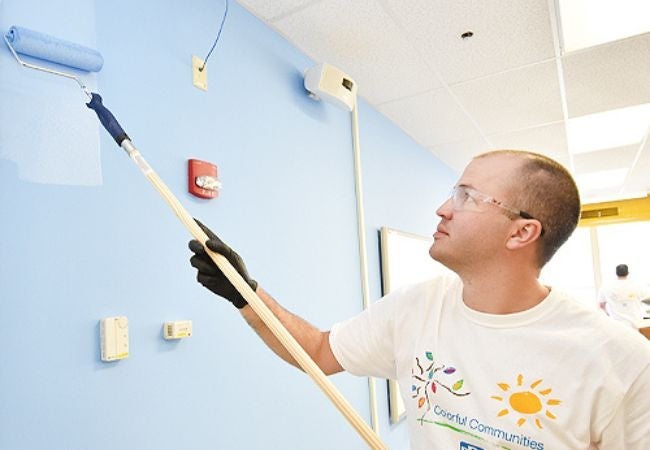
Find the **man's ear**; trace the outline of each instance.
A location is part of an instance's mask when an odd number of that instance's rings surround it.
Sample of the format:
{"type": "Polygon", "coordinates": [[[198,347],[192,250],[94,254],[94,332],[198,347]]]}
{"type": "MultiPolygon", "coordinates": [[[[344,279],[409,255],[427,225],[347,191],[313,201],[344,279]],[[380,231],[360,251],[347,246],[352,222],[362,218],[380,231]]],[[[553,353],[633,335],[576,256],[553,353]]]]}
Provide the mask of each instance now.
{"type": "Polygon", "coordinates": [[[509,236],[506,242],[506,247],[511,250],[522,248],[535,242],[539,239],[542,229],[541,223],[537,220],[533,219],[518,219],[513,222],[513,227],[509,236]]]}

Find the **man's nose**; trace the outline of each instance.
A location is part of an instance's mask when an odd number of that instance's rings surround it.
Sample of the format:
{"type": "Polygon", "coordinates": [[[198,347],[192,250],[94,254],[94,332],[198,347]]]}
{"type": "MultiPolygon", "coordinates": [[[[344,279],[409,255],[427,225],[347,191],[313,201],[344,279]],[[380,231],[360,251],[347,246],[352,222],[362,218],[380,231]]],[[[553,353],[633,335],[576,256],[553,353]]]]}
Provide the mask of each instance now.
{"type": "Polygon", "coordinates": [[[453,212],[452,200],[451,197],[447,199],[438,207],[436,211],[436,215],[448,219],[450,218],[453,212]]]}

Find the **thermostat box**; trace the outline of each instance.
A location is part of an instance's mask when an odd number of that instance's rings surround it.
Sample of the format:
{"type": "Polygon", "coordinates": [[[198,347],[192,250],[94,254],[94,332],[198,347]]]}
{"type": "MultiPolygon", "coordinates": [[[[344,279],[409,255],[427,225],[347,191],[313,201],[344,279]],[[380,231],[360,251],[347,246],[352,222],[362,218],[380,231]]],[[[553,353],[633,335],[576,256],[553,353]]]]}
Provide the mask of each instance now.
{"type": "Polygon", "coordinates": [[[129,355],[129,341],[128,318],[124,316],[117,316],[115,317],[109,317],[105,318],[100,321],[100,334],[101,356],[101,361],[113,361],[127,358],[129,355]]]}

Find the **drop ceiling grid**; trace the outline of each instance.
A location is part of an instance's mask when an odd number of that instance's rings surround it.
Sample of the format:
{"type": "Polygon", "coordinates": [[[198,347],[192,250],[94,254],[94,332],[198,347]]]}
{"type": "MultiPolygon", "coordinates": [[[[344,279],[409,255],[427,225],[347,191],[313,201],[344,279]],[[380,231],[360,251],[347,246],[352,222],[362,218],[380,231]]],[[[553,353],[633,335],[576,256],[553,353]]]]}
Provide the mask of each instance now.
{"type": "MultiPolygon", "coordinates": [[[[528,148],[548,155],[570,167],[556,64],[562,64],[569,118],[650,101],[650,33],[564,55],[557,61],[554,49],[552,22],[549,12],[550,0],[360,0],[352,2],[343,0],[240,0],[240,3],[316,61],[327,62],[345,71],[358,82],[361,96],[449,166],[460,171],[473,155],[494,148],[528,148]],[[471,29],[476,35],[464,42],[458,35],[471,29]]],[[[591,168],[620,165],[622,161],[629,161],[629,149],[610,149],[613,156],[595,155],[577,158],[576,172],[584,173],[591,168]]],[[[650,144],[646,143],[645,149],[626,182],[626,190],[641,186],[650,189],[650,144]]]]}
{"type": "Polygon", "coordinates": [[[274,26],[291,41],[298,43],[309,56],[318,61],[324,61],[339,67],[357,81],[360,94],[374,105],[387,101],[431,90],[441,86],[440,82],[405,38],[393,21],[377,3],[371,0],[350,2],[346,0],[334,0],[315,4],[273,22],[274,26]]]}
{"type": "Polygon", "coordinates": [[[486,135],[516,130],[563,120],[562,107],[555,60],[545,62],[452,86],[452,91],[456,94],[460,102],[486,135]]]}
{"type": "Polygon", "coordinates": [[[650,102],[650,32],[639,36],[603,45],[584,51],[566,55],[562,58],[563,62],[569,117],[576,117],[588,114],[650,102]]]}
{"type": "Polygon", "coordinates": [[[446,83],[452,84],[504,71],[555,57],[547,0],[487,0],[445,1],[415,0],[407,2],[400,0],[382,0],[409,38],[420,48],[422,54],[438,71],[446,83]],[[460,34],[471,30],[475,36],[466,40],[461,39],[460,34]]]}

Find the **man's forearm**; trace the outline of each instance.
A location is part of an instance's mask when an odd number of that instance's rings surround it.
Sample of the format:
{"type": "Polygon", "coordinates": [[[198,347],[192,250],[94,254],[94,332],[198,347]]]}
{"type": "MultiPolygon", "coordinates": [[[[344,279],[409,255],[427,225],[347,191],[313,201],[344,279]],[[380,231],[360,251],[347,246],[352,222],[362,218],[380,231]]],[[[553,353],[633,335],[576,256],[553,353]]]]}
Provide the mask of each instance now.
{"type": "MultiPolygon", "coordinates": [[[[307,353],[326,375],[339,372],[343,370],[331,351],[329,343],[329,332],[323,332],[308,322],[283,308],[265,291],[259,286],[256,293],[307,353]]],[[[293,365],[300,368],[296,361],[249,305],[240,310],[242,315],[255,332],[259,335],[269,348],[284,360],[293,365]]]]}

